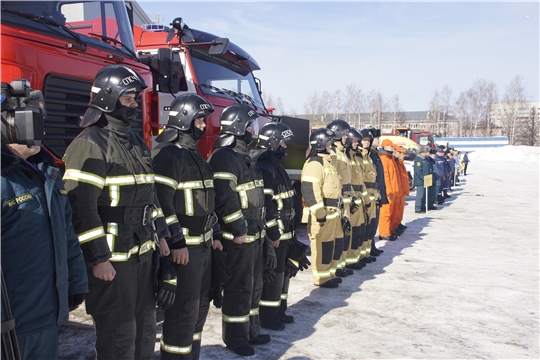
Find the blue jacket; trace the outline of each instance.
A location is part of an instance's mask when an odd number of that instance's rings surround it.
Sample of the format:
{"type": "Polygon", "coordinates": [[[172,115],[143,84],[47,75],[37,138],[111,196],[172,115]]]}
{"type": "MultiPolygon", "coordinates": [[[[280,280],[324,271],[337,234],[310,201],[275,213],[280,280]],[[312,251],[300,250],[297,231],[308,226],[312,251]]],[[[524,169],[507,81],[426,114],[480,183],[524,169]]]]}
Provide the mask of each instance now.
{"type": "Polygon", "coordinates": [[[68,294],[88,293],[87,273],[80,247],[71,222],[72,212],[62,181],[60,170],[55,164],[51,156],[44,150],[31,158],[44,175],[40,177],[25,161],[11,152],[7,146],[2,145],[1,154],[1,193],[2,203],[1,234],[2,238],[1,247],[2,270],[4,274],[8,294],[18,335],[25,335],[55,327],[67,321],[69,312],[68,294]]]}
{"type": "Polygon", "coordinates": [[[426,159],[421,157],[422,156],[417,155],[414,162],[414,186],[424,186],[424,177],[433,173],[433,167],[426,159]]]}
{"type": "Polygon", "coordinates": [[[446,161],[446,159],[442,156],[436,155],[435,161],[437,166],[438,172],[439,177],[445,177],[447,172],[445,167],[446,161]]]}

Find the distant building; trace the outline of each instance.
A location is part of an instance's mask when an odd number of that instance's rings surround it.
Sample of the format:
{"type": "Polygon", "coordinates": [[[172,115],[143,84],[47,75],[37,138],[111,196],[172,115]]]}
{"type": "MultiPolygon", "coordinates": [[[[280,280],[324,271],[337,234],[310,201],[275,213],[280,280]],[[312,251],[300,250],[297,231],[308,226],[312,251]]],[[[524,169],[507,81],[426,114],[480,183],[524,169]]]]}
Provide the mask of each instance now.
{"type": "Polygon", "coordinates": [[[390,133],[394,127],[408,127],[412,129],[416,129],[428,131],[436,134],[439,136],[458,136],[459,128],[459,121],[452,115],[447,115],[445,121],[441,113],[434,117],[429,111],[412,111],[410,112],[400,112],[396,113],[390,112],[383,112],[379,114],[362,113],[358,114],[341,114],[336,117],[330,114],[324,115],[297,115],[297,117],[311,119],[313,127],[321,127],[338,118],[346,121],[354,127],[360,128],[373,127],[380,128],[382,133],[390,133]]]}

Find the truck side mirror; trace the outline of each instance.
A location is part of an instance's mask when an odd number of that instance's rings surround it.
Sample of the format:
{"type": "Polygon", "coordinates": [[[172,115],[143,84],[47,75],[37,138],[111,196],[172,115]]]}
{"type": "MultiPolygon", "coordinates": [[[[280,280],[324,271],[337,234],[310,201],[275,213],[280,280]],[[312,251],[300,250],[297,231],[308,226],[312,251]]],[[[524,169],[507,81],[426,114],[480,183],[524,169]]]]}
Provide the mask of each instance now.
{"type": "Polygon", "coordinates": [[[220,38],[213,40],[209,49],[208,54],[211,55],[223,55],[228,49],[229,43],[229,39],[227,38],[220,38]]]}
{"type": "Polygon", "coordinates": [[[159,48],[158,51],[158,57],[157,61],[158,71],[161,76],[158,81],[158,91],[166,93],[171,93],[173,94],[179,92],[179,80],[172,77],[174,69],[173,54],[172,50],[169,48],[159,48]]]}

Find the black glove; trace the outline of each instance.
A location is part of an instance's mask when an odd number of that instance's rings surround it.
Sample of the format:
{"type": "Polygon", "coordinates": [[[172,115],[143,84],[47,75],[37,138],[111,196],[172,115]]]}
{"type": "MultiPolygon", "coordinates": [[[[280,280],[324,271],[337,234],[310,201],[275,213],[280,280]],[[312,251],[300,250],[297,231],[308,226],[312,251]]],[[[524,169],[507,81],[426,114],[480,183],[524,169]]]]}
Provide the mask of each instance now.
{"type": "Polygon", "coordinates": [[[166,257],[162,257],[161,262],[158,281],[159,285],[158,291],[156,297],[157,305],[161,307],[164,310],[170,308],[173,304],[175,300],[177,287],[177,277],[176,272],[172,264],[169,260],[170,256],[166,257]]]}
{"type": "Polygon", "coordinates": [[[307,270],[309,266],[311,263],[307,257],[306,258],[305,251],[304,253],[300,258],[298,262],[299,269],[300,271],[307,270]]]}
{"type": "Polygon", "coordinates": [[[285,276],[287,276],[290,278],[294,277],[297,275],[299,268],[295,262],[295,261],[289,258],[288,257],[286,264],[285,272],[285,276]]]}
{"type": "Polygon", "coordinates": [[[359,210],[360,206],[355,202],[356,198],[353,197],[351,200],[350,210],[351,214],[353,214],[357,211],[359,210]]]}
{"type": "Polygon", "coordinates": [[[349,218],[345,216],[341,219],[343,230],[345,236],[350,236],[351,234],[351,224],[349,218]]]}
{"type": "Polygon", "coordinates": [[[265,268],[263,272],[263,282],[266,283],[270,283],[275,279],[276,275],[276,274],[273,269],[267,268],[265,268]]]}
{"type": "Polygon", "coordinates": [[[324,218],[317,219],[317,222],[321,225],[319,226],[323,226],[325,224],[326,220],[326,216],[322,217],[324,218]]]}
{"type": "Polygon", "coordinates": [[[68,296],[68,301],[69,311],[72,311],[76,309],[80,305],[81,305],[85,298],[85,294],[74,294],[68,296]]]}
{"type": "Polygon", "coordinates": [[[274,248],[272,247],[272,243],[273,243],[271,239],[267,237],[266,236],[264,241],[263,248],[263,256],[265,260],[265,263],[266,267],[272,270],[276,268],[277,264],[277,259],[274,248]]]}

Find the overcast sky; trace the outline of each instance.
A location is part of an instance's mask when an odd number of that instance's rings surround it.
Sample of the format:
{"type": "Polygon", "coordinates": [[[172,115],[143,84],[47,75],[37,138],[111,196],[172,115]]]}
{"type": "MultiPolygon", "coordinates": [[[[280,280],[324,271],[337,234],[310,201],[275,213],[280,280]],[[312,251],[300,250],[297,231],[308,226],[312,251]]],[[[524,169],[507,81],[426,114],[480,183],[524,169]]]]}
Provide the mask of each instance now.
{"type": "Polygon", "coordinates": [[[374,89],[379,90],[388,100],[398,94],[403,111],[427,110],[434,91],[439,90],[446,84],[450,85],[453,101],[463,91],[469,89],[476,78],[496,82],[500,98],[511,80],[519,75],[523,78],[528,97],[533,101],[539,101],[539,2],[385,2],[190,2],[176,1],[172,2],[138,1],[143,9],[153,18],[160,14],[161,22],[167,25],[176,17],[182,17],[190,27],[228,38],[252,55],[262,68],[254,74],[262,80],[262,91],[274,98],[281,97],[286,111],[303,114],[305,100],[315,91],[345,91],[347,84],[357,84],[366,94],[374,89]]]}

